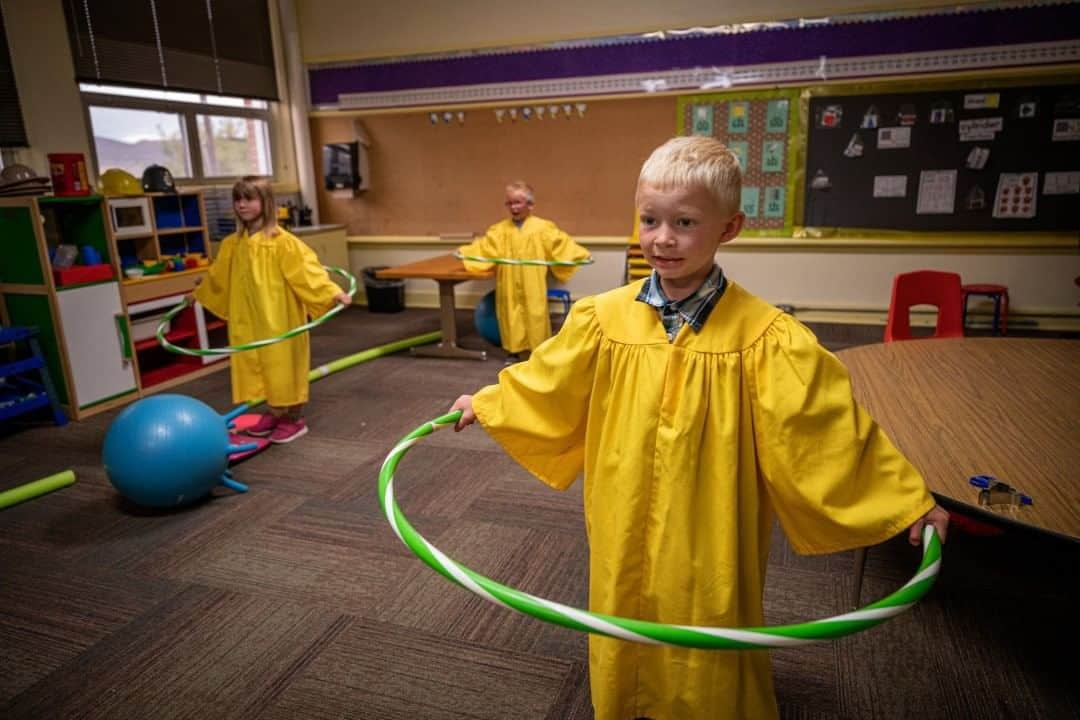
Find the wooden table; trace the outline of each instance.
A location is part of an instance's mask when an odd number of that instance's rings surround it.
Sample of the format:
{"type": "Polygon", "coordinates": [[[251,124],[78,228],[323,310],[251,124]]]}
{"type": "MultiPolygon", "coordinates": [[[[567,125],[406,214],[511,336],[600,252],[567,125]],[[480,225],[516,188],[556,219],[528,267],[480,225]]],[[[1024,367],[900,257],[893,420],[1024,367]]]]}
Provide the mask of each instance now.
{"type": "Polygon", "coordinates": [[[454,292],[454,286],[462,281],[492,279],[495,275],[494,268],[484,272],[466,272],[463,262],[451,254],[447,254],[379,271],[375,274],[378,279],[413,279],[420,278],[435,280],[439,285],[440,319],[442,341],[436,345],[415,347],[410,350],[414,355],[434,357],[475,359],[480,360],[486,359],[486,352],[461,348],[457,344],[456,310],[454,292]]]}
{"type": "Polygon", "coordinates": [[[900,449],[924,474],[932,493],[970,508],[972,514],[989,513],[998,519],[1021,524],[1076,541],[1080,538],[1080,340],[960,338],[903,341],[850,348],[837,353],[851,373],[855,395],[900,449]],[[970,476],[991,475],[1034,499],[1032,506],[978,505],[979,490],[969,483],[970,476]]]}

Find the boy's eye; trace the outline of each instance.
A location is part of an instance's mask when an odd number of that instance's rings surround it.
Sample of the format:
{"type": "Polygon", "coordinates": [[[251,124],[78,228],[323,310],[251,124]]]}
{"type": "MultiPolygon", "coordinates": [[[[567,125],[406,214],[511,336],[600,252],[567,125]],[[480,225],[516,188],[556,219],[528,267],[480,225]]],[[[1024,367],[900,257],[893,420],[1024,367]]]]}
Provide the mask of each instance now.
{"type": "Polygon", "coordinates": [[[693,227],[696,223],[696,221],[690,218],[679,218],[676,222],[677,226],[686,228],[693,227]]]}
{"type": "Polygon", "coordinates": [[[642,215],[639,219],[641,226],[651,227],[657,223],[654,217],[642,215]]]}

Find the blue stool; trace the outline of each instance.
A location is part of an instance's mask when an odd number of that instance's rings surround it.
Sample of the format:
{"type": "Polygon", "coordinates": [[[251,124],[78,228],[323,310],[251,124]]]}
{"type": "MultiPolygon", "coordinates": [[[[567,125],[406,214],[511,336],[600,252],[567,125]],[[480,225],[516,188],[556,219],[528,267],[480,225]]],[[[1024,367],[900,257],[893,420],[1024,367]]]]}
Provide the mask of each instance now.
{"type": "Polygon", "coordinates": [[[564,315],[568,314],[572,303],[571,297],[569,291],[561,288],[549,288],[547,291],[547,298],[562,303],[564,315]]]}
{"type": "Polygon", "coordinates": [[[59,404],[37,337],[38,331],[36,327],[18,326],[0,327],[0,346],[25,341],[31,352],[30,357],[0,364],[0,420],[5,420],[42,407],[50,407],[54,422],[59,426],[67,424],[67,418],[59,404]],[[38,375],[37,381],[25,375],[34,371],[38,375]]]}

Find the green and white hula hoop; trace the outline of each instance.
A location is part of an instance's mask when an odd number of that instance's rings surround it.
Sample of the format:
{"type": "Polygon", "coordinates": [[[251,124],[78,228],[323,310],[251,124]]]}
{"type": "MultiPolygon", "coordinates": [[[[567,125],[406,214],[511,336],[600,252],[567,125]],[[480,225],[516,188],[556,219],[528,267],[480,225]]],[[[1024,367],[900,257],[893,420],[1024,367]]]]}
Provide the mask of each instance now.
{"type": "Polygon", "coordinates": [[[861,609],[824,619],[776,627],[729,628],[670,625],[590,612],[544,599],[498,583],[450,559],[415,530],[396,504],[393,493],[393,476],[399,462],[408,450],[422,438],[441,428],[453,426],[460,417],[459,410],[426,422],[401,439],[384,460],[379,476],[379,500],[388,521],[397,535],[421,560],[453,582],[494,603],[536,618],[572,629],[642,643],[719,650],[763,649],[797,646],[843,637],[875,626],[903,612],[926,594],[936,579],[941,563],[941,544],[934,527],[927,525],[923,533],[923,556],[917,574],[894,593],[861,609]]]}
{"type": "Polygon", "coordinates": [[[578,266],[592,264],[596,261],[591,256],[581,260],[553,260],[521,259],[490,257],[467,255],[460,253],[460,251],[454,251],[454,257],[461,260],[498,264],[509,265],[550,266],[578,266]]]}
{"type": "MultiPolygon", "coordinates": [[[[170,310],[163,317],[156,330],[156,337],[161,346],[170,351],[179,354],[198,357],[227,355],[268,346],[296,336],[320,325],[343,310],[345,306],[335,303],[335,307],[316,319],[289,330],[278,336],[254,341],[240,345],[215,348],[186,348],[171,343],[165,336],[166,330],[171,320],[190,304],[186,297],[182,302],[170,310]]],[[[357,289],[357,280],[352,274],[341,268],[324,266],[326,270],[339,274],[350,282],[347,295],[354,296],[357,289]]]]}

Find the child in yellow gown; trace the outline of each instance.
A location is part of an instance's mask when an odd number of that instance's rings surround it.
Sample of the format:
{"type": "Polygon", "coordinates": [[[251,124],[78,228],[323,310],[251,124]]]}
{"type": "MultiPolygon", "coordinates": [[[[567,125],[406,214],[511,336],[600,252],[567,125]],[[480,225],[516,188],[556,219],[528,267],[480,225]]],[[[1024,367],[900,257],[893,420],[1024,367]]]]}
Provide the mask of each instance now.
{"type": "MultiPolygon", "coordinates": [[[[589,253],[552,222],[531,214],[536,200],[532,188],[524,181],[514,181],[505,188],[508,218],[489,227],[484,236],[458,248],[462,255],[501,258],[576,261],[589,257],[589,253]]],[[[501,345],[513,359],[520,354],[526,355],[552,334],[548,305],[546,277],[549,267],[533,265],[524,266],[500,264],[496,266],[495,302],[501,345]]],[[[549,266],[556,280],[564,283],[577,270],[578,266],[549,266]]],[[[466,260],[465,267],[473,271],[488,270],[493,264],[466,260]]]]}
{"type": "MultiPolygon", "coordinates": [[[[497,383],[453,403],[463,414],[457,430],[476,420],[517,461],[550,486],[563,490],[584,472],[584,509],[590,549],[590,610],[677,625],[740,627],[764,625],[762,598],[772,522],[777,517],[794,549],[803,553],[828,553],[880,543],[907,528],[913,545],[928,521],[944,536],[948,515],[934,503],[922,477],[853,398],[846,369],[801,323],[726,278],[714,261],[718,247],[738,235],[744,218],[739,209],[741,178],[735,154],[713,138],[683,137],[664,143],[643,165],[636,194],[642,251],[654,270],[649,278],[577,302],[560,332],[534,352],[530,360],[503,370],[497,383]]],[[[720,652],[637,644],[593,634],[590,638],[590,681],[597,720],[770,718],[778,715],[766,651],[720,652]]]]}
{"type": "MultiPolygon", "coordinates": [[[[294,235],[276,226],[276,207],[269,182],[255,177],[245,177],[233,186],[234,211],[238,220],[238,231],[223,240],[213,263],[192,296],[210,311],[228,322],[229,342],[233,346],[279,335],[328,311],[335,303],[350,304],[352,298],[330,279],[314,252],[294,235]]],[[[232,400],[238,404],[264,397],[271,411],[245,432],[270,439],[273,443],[288,443],[308,432],[301,410],[308,399],[310,358],[308,333],[267,346],[231,355],[232,400]]]]}

